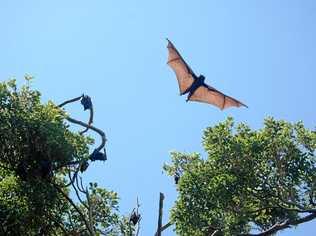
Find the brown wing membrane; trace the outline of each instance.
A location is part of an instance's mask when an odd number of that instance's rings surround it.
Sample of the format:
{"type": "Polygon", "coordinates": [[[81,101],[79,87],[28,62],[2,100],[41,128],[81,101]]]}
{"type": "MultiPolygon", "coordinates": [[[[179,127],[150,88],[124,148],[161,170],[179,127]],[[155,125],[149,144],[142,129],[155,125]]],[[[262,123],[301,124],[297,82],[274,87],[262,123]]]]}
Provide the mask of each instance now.
{"type": "Polygon", "coordinates": [[[178,81],[180,92],[181,93],[182,93],[191,86],[194,80],[194,78],[195,74],[193,72],[183,59],[180,54],[171,42],[167,38],[168,42],[168,47],[167,45],[168,51],[168,60],[167,64],[173,69],[176,75],[178,81]]]}
{"type": "Polygon", "coordinates": [[[204,86],[201,86],[195,90],[192,96],[191,96],[189,100],[194,101],[202,102],[212,104],[218,107],[222,110],[229,107],[238,107],[243,106],[247,107],[246,105],[235,99],[224,94],[217,90],[213,88],[204,86]]]}

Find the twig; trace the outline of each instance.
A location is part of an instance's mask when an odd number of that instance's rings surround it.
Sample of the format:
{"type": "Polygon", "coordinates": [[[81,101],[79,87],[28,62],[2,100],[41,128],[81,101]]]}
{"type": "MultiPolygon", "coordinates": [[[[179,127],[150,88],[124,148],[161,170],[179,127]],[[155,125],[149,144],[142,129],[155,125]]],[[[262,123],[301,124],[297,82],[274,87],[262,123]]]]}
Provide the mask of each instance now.
{"type": "Polygon", "coordinates": [[[211,236],[215,236],[219,231],[220,230],[215,230],[211,235],[211,236]]]}
{"type": "Polygon", "coordinates": [[[52,183],[56,190],[62,194],[66,199],[74,208],[80,216],[84,222],[90,234],[94,236],[95,234],[94,235],[94,231],[91,227],[90,229],[90,225],[89,223],[86,219],[84,215],[78,207],[67,194],[54,183],[52,183]]]}
{"type": "Polygon", "coordinates": [[[65,236],[66,235],[68,234],[68,233],[66,229],[64,227],[62,223],[53,219],[49,219],[51,220],[61,229],[65,236]]]}
{"type": "Polygon", "coordinates": [[[136,235],[134,236],[138,236],[140,231],[140,222],[139,220],[137,227],[136,235]]]}
{"type": "MultiPolygon", "coordinates": [[[[88,190],[85,190],[84,186],[83,185],[82,179],[80,176],[80,187],[78,187],[81,192],[85,194],[86,194],[88,190]]],[[[79,185],[78,184],[78,186],[79,186],[79,185]]]]}
{"type": "MultiPolygon", "coordinates": [[[[89,222],[91,229],[93,229],[94,221],[93,223],[92,212],[92,204],[90,199],[90,195],[89,194],[88,189],[86,189],[86,196],[88,204],[88,212],[89,222]]],[[[95,233],[93,232],[94,234],[92,235],[95,235],[95,233]]]]}
{"type": "MultiPolygon", "coordinates": [[[[89,207],[85,204],[83,200],[81,199],[80,194],[78,190],[72,180],[71,183],[71,184],[73,188],[75,191],[77,198],[84,207],[88,210],[89,210],[89,207]]],[[[76,183],[77,181],[78,176],[77,174],[74,178],[76,179],[76,183]]],[[[69,177],[71,177],[70,175],[69,173],[69,177]]]]}
{"type": "MultiPolygon", "coordinates": [[[[137,223],[137,230],[135,236],[138,236],[140,231],[140,225],[141,217],[140,217],[137,223]]],[[[138,210],[140,206],[138,199],[138,196],[137,198],[137,205],[136,212],[138,216],[139,214],[138,210]]]]}
{"type": "Polygon", "coordinates": [[[70,182],[63,186],[64,187],[69,187],[74,182],[75,178],[77,175],[79,170],[77,169],[74,173],[73,177],[71,177],[71,170],[69,170],[68,175],[70,182]]]}

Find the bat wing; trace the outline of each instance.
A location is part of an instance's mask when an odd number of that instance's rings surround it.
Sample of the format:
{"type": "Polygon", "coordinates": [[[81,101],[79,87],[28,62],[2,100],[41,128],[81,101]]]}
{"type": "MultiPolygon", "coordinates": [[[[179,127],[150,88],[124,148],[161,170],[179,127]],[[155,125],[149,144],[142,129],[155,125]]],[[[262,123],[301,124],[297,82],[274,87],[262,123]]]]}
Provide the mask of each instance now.
{"type": "Polygon", "coordinates": [[[167,64],[173,69],[176,75],[178,81],[180,92],[181,93],[182,93],[188,89],[192,84],[196,76],[194,73],[184,60],[180,54],[172,43],[172,42],[167,39],[168,43],[167,47],[168,49],[168,60],[167,64]]]}
{"type": "Polygon", "coordinates": [[[214,105],[218,107],[222,110],[229,107],[238,107],[243,106],[247,107],[246,105],[239,101],[231,97],[226,95],[212,87],[206,85],[202,85],[196,89],[192,95],[188,100],[202,102],[214,105]]]}

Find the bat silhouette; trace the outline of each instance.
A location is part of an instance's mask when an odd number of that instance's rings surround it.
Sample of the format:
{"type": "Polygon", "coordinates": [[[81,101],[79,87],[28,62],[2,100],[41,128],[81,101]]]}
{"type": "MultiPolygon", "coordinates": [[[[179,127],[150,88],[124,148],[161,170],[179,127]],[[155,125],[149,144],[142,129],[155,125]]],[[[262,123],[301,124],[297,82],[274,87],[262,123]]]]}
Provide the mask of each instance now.
{"type": "Polygon", "coordinates": [[[226,95],[212,87],[208,85],[204,82],[205,78],[203,75],[197,76],[188,65],[185,61],[172,43],[169,39],[167,39],[168,43],[167,47],[168,49],[168,60],[167,64],[173,69],[176,75],[178,82],[180,91],[180,95],[188,94],[186,101],[194,101],[208,103],[214,105],[218,107],[222,110],[229,107],[234,107],[247,106],[241,102],[231,97],[226,95]]]}

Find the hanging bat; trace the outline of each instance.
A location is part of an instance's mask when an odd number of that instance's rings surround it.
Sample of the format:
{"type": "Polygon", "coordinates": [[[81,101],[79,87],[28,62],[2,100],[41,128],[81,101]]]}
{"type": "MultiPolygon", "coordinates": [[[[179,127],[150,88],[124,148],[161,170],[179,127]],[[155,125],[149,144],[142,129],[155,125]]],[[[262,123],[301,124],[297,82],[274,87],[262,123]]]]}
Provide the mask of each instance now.
{"type": "Polygon", "coordinates": [[[186,101],[194,101],[208,103],[214,105],[218,107],[222,110],[229,107],[234,107],[247,106],[239,101],[231,97],[226,95],[212,87],[208,85],[204,82],[205,78],[203,75],[197,76],[188,65],[177,50],[170,40],[167,39],[168,43],[168,60],[167,64],[173,69],[176,75],[178,82],[180,91],[180,95],[188,94],[186,101]]]}

